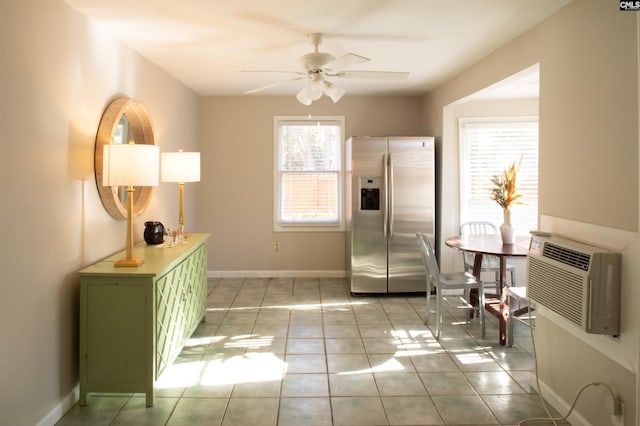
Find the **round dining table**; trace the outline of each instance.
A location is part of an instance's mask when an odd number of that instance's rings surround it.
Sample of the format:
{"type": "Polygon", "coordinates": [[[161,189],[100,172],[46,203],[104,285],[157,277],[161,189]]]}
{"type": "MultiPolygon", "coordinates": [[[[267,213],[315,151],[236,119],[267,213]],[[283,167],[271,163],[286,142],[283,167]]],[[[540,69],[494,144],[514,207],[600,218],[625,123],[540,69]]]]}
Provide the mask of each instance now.
{"type": "MultiPolygon", "coordinates": [[[[506,282],[506,263],[508,257],[523,257],[527,255],[529,248],[531,237],[517,236],[514,244],[503,244],[502,240],[500,235],[461,235],[445,239],[445,245],[466,252],[474,254],[473,274],[479,281],[482,263],[482,259],[484,255],[490,255],[498,257],[499,261],[499,286],[501,295],[485,295],[485,309],[499,319],[499,340],[501,345],[506,345],[506,324],[509,314],[507,293],[505,288],[506,282]]],[[[477,303],[477,294],[474,299],[472,303],[477,303]]]]}

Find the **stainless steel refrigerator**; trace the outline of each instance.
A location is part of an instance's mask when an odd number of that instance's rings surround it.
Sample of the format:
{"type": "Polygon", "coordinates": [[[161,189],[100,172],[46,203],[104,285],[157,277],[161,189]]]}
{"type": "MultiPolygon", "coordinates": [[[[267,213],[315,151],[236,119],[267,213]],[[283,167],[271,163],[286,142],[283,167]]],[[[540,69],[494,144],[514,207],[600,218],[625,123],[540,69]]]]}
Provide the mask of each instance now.
{"type": "Polygon", "coordinates": [[[435,229],[435,161],[433,137],[351,137],[346,144],[346,177],[347,271],[351,293],[379,293],[424,292],[426,287],[424,266],[416,241],[416,231],[433,236],[435,229]]]}

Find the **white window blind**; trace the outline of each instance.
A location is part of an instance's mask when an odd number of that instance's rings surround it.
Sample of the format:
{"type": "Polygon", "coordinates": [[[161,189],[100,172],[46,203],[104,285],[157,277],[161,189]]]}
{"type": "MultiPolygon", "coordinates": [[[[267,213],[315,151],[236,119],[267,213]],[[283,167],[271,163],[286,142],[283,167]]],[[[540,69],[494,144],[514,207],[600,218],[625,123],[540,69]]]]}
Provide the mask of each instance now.
{"type": "Polygon", "coordinates": [[[501,208],[492,198],[492,177],[501,174],[515,161],[517,165],[522,157],[522,162],[518,175],[517,185],[519,192],[524,196],[519,200],[524,204],[512,206],[512,223],[518,234],[527,235],[531,229],[537,229],[538,204],[538,117],[516,118],[493,118],[489,119],[461,118],[459,122],[461,198],[460,223],[471,221],[489,221],[498,226],[503,223],[503,213],[501,208]]]}
{"type": "Polygon", "coordinates": [[[343,117],[315,117],[311,119],[304,117],[278,117],[274,119],[275,139],[275,221],[274,228],[281,231],[292,230],[339,230],[343,227],[341,198],[342,176],[342,154],[344,121],[343,117]]]}

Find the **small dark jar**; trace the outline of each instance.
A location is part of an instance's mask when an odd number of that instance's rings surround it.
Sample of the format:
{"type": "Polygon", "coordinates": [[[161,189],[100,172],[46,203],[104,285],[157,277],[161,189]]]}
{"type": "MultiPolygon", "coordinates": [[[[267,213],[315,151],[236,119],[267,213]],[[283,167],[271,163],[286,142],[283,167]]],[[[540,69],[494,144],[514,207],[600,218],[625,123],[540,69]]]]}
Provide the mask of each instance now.
{"type": "Polygon", "coordinates": [[[155,245],[163,243],[164,239],[165,228],[161,222],[152,221],[148,221],[144,223],[145,227],[144,234],[144,239],[146,243],[151,245],[155,245]]]}

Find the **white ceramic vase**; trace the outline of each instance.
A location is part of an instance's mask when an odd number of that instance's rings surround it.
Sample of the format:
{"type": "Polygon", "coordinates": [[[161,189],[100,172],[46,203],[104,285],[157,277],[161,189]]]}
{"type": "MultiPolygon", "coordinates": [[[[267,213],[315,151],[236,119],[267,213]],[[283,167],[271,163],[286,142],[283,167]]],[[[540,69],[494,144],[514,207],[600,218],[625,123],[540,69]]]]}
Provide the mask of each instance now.
{"type": "Polygon", "coordinates": [[[503,209],[504,219],[504,223],[500,227],[500,231],[502,239],[503,244],[515,244],[515,229],[511,225],[511,213],[510,209],[503,209]]]}

